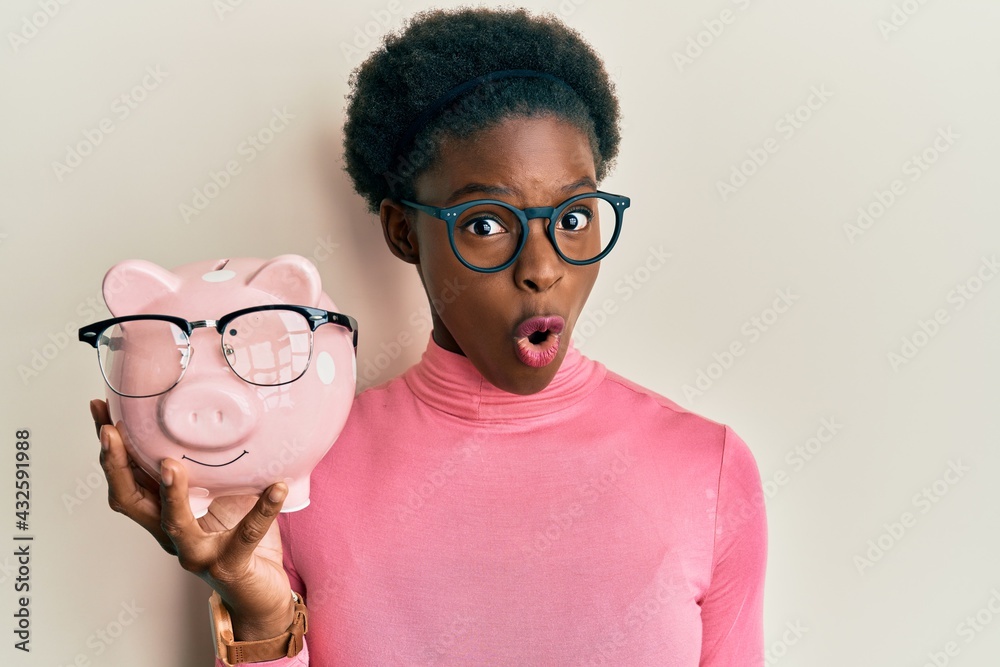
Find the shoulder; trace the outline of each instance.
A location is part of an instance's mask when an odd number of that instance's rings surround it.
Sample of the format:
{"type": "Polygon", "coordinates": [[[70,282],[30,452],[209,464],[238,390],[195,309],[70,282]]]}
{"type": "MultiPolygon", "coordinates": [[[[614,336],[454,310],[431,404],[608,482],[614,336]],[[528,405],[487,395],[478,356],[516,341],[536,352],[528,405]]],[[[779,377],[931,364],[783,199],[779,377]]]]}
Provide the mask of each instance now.
{"type": "Polygon", "coordinates": [[[634,400],[654,403],[670,413],[694,415],[696,414],[684,408],[672,400],[652,390],[638,384],[608,369],[605,376],[605,384],[609,385],[609,389],[626,396],[631,396],[634,400]]]}
{"type": "Polygon", "coordinates": [[[715,534],[725,540],[745,540],[747,549],[756,549],[758,556],[766,549],[766,517],[765,502],[759,468],[751,449],[741,436],[729,425],[684,408],[671,399],[609,371],[605,382],[609,391],[620,395],[611,399],[638,406],[638,432],[652,444],[651,452],[658,452],[663,476],[680,489],[685,484],[699,484],[714,505],[711,514],[715,519],[715,534]]]}
{"type": "Polygon", "coordinates": [[[365,388],[355,396],[352,408],[352,417],[356,411],[359,415],[370,415],[374,412],[378,412],[391,406],[395,406],[401,403],[415,400],[415,396],[409,388],[402,375],[397,376],[378,385],[365,388]]]}
{"type": "Polygon", "coordinates": [[[606,399],[611,404],[641,420],[652,420],[657,424],[667,428],[679,437],[718,441],[721,446],[725,435],[726,425],[682,406],[670,398],[626,378],[608,369],[602,388],[606,399]]]}
{"type": "Polygon", "coordinates": [[[684,453],[712,460],[717,468],[725,468],[745,477],[752,477],[758,474],[757,466],[750,448],[742,438],[727,424],[681,406],[672,399],[613,372],[608,369],[602,388],[606,400],[617,409],[623,409],[645,428],[649,429],[662,440],[669,441],[672,453],[684,453]]]}

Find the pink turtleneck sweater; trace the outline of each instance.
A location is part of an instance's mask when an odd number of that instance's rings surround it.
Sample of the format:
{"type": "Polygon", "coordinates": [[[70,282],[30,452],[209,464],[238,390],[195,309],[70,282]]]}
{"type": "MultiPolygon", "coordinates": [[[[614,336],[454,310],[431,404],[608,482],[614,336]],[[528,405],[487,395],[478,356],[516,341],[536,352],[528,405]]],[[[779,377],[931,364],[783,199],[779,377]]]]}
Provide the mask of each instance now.
{"type": "Polygon", "coordinates": [[[748,447],[728,426],[706,419],[607,370],[571,347],[553,381],[543,391],[527,397],[504,392],[487,383],[466,357],[442,349],[431,339],[421,360],[401,376],[358,395],[342,435],[312,474],[310,507],[279,517],[285,564],[293,589],[304,593],[310,615],[306,646],[297,657],[255,664],[285,667],[529,665],[559,666],[756,667],[764,665],[762,620],[767,531],[759,471],[748,447]]]}

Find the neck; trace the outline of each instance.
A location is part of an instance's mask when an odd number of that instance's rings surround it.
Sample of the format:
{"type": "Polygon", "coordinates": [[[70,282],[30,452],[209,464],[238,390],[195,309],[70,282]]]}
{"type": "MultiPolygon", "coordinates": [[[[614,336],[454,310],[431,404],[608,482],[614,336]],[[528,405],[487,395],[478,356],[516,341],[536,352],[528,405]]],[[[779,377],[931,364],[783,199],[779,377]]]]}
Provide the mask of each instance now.
{"type": "Polygon", "coordinates": [[[437,343],[432,334],[421,360],[404,374],[403,378],[418,398],[431,407],[464,419],[497,422],[544,417],[568,408],[586,397],[603,379],[606,373],[604,366],[583,356],[571,343],[560,367],[551,381],[544,389],[530,395],[517,395],[491,385],[464,355],[446,349],[437,343]]]}

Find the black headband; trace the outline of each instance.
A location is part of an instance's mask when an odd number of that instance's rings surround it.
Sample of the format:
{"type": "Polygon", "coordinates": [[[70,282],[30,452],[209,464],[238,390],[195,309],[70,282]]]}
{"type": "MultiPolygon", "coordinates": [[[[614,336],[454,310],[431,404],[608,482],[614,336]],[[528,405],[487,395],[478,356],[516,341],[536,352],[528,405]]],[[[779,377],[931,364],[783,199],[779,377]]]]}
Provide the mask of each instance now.
{"type": "Polygon", "coordinates": [[[445,107],[466,92],[486,82],[504,78],[521,77],[547,79],[558,83],[574,92],[571,86],[557,76],[548,73],[526,69],[516,69],[491,72],[460,84],[452,88],[434,101],[410,123],[406,130],[395,143],[390,157],[389,168],[384,175],[390,175],[394,164],[405,150],[409,149],[417,134],[423,129],[425,125],[445,107]]]}

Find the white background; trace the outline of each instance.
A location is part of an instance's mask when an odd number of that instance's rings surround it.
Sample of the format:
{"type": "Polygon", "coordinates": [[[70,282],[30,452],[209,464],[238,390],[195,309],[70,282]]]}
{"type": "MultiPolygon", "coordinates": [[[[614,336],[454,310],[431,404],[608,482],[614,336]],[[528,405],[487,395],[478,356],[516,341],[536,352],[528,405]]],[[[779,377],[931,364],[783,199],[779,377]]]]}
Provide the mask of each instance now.
{"type": "MultiPolygon", "coordinates": [[[[773,664],[813,666],[920,666],[931,660],[963,667],[996,665],[1000,645],[1000,547],[996,504],[1000,282],[989,267],[1000,255],[998,187],[1000,4],[986,0],[677,1],[538,0],[527,7],[557,13],[600,51],[616,83],[623,110],[623,142],[617,168],[601,188],[632,197],[624,234],[607,260],[581,324],[580,350],[622,374],[712,419],[729,424],[750,444],[765,483],[770,533],[765,634],[773,664]],[[795,297],[782,314],[770,310],[780,290],[795,297]],[[651,247],[671,254],[665,265],[650,270],[651,247]],[[732,342],[742,342],[742,355],[725,359],[732,342]],[[856,229],[860,206],[874,216],[856,229]],[[951,465],[968,469],[959,477],[944,475],[951,465]]],[[[0,278],[3,284],[2,415],[0,437],[0,663],[7,665],[211,665],[205,585],[181,569],[142,529],[109,510],[87,400],[105,395],[92,350],[75,341],[75,328],[100,318],[100,283],[106,269],[122,259],[143,258],[170,267],[200,259],[297,253],[314,259],[337,306],[362,322],[358,369],[368,384],[384,381],[417,360],[427,340],[426,303],[414,271],[387,252],[378,223],[352,191],[339,156],[348,73],[375,45],[361,40],[366,28],[377,37],[426,4],[411,1],[273,2],[247,0],[234,7],[206,0],[160,3],[6,1],[1,16],[0,278]],[[13,650],[14,431],[30,428],[32,461],[31,654],[13,650]],[[234,158],[242,171],[188,222],[180,210],[234,158]],[[239,144],[268,125],[275,108],[295,116],[250,163],[239,144]],[[114,127],[71,171],[56,166],[107,118],[114,127]],[[124,117],[121,95],[144,98],[124,117]],[[405,331],[411,344],[392,346],[405,331]]]]}

